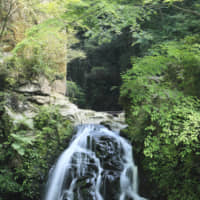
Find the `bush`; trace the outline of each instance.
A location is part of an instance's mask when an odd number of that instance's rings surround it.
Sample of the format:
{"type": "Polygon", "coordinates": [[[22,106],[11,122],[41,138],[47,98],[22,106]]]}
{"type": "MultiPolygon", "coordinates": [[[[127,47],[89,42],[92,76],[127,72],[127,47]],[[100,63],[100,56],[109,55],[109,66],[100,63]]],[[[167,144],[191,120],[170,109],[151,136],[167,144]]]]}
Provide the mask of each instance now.
{"type": "Polygon", "coordinates": [[[174,200],[178,199],[185,200],[198,200],[200,195],[200,190],[198,177],[200,177],[200,167],[199,154],[200,140],[199,136],[200,124],[200,103],[198,99],[199,95],[197,76],[199,76],[200,57],[199,50],[195,44],[180,43],[174,42],[165,44],[155,51],[153,55],[147,56],[136,61],[132,69],[127,72],[123,77],[124,83],[121,89],[121,101],[125,106],[129,127],[126,132],[132,140],[135,152],[139,157],[140,163],[146,175],[146,180],[150,181],[149,187],[150,199],[161,199],[174,200]]]}
{"type": "Polygon", "coordinates": [[[69,97],[70,101],[71,101],[81,107],[85,105],[86,102],[85,97],[85,92],[84,94],[83,89],[74,82],[72,81],[67,81],[67,96],[69,97]]]}
{"type": "Polygon", "coordinates": [[[50,79],[54,79],[57,74],[65,76],[66,66],[66,35],[60,29],[60,25],[58,21],[51,19],[53,20],[48,20],[43,23],[33,27],[27,32],[24,40],[17,44],[13,51],[14,55],[12,59],[15,67],[20,76],[26,79],[34,78],[39,75],[43,75],[50,79]]]}
{"type": "Polygon", "coordinates": [[[72,131],[72,127],[69,121],[63,120],[57,109],[52,107],[42,107],[34,119],[34,128],[31,128],[27,123],[22,121],[14,125],[6,114],[1,115],[0,139],[1,143],[0,148],[0,175],[0,182],[1,186],[0,191],[0,198],[12,200],[13,199],[32,199],[36,200],[41,198],[42,189],[44,189],[48,172],[55,160],[66,147],[69,141],[72,131]]]}
{"type": "Polygon", "coordinates": [[[8,60],[3,61],[5,62],[0,63],[0,91],[4,91],[14,84],[15,82],[13,74],[11,68],[10,70],[10,65],[8,61],[8,60]]]}

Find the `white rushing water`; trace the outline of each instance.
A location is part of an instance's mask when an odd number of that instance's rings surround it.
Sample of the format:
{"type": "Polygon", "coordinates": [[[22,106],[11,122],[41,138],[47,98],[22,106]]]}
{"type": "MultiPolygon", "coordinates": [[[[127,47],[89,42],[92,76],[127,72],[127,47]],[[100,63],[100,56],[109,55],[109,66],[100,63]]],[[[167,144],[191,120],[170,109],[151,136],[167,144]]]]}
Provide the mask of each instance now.
{"type": "Polygon", "coordinates": [[[116,133],[111,131],[104,127],[99,125],[82,125],[78,127],[77,135],[73,139],[69,147],[61,154],[54,167],[52,168],[47,185],[45,200],[116,200],[143,200],[144,198],[140,197],[138,193],[138,176],[137,167],[134,163],[131,145],[123,138],[116,133]],[[116,189],[112,187],[116,185],[116,189]],[[109,192],[112,193],[109,197],[109,192]]]}

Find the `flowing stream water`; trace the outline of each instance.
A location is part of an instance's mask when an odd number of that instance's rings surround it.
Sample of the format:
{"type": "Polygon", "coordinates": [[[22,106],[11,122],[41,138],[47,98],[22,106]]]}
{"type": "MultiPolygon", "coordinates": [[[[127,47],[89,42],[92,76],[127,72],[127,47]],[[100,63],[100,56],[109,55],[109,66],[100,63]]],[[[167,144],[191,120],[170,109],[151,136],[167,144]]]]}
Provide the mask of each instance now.
{"type": "Polygon", "coordinates": [[[144,198],[140,197],[138,193],[138,176],[137,167],[134,163],[131,145],[123,138],[116,133],[109,130],[103,126],[99,125],[82,125],[78,127],[77,132],[68,148],[61,154],[56,163],[52,168],[50,172],[46,191],[45,200],[144,200],[144,198]]]}

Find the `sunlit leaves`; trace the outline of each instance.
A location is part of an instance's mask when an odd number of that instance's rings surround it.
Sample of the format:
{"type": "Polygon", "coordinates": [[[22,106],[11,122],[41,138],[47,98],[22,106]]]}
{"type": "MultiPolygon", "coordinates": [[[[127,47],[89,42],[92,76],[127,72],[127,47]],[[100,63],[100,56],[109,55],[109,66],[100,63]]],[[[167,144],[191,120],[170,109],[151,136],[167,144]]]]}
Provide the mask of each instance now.
{"type": "MultiPolygon", "coordinates": [[[[184,0],[163,0],[163,2],[169,3],[180,2],[184,0]]],[[[150,3],[157,2],[161,2],[158,0],[144,0],[144,3],[150,3]]]]}
{"type": "Polygon", "coordinates": [[[17,194],[21,196],[22,199],[40,199],[40,191],[41,185],[44,181],[44,177],[47,176],[49,169],[54,162],[54,158],[58,156],[63,150],[66,147],[68,139],[72,132],[72,128],[69,121],[64,120],[56,108],[50,107],[40,107],[39,112],[34,119],[34,126],[30,127],[23,121],[14,122],[4,113],[1,119],[0,128],[0,137],[1,141],[0,150],[0,190],[0,199],[10,199],[17,194]],[[6,130],[6,135],[1,133],[6,130]]]}
{"type": "Polygon", "coordinates": [[[11,134],[11,135],[13,139],[12,148],[18,152],[21,156],[23,156],[25,152],[25,150],[27,147],[27,145],[31,145],[34,139],[34,138],[29,137],[31,136],[27,137],[25,135],[15,134],[11,134]]]}
{"type": "Polygon", "coordinates": [[[200,125],[200,102],[195,97],[199,97],[199,79],[197,80],[200,74],[200,51],[198,47],[198,35],[186,37],[184,40],[177,42],[167,42],[160,45],[156,45],[152,50],[148,51],[150,55],[137,59],[133,59],[133,67],[127,73],[123,75],[124,82],[121,89],[121,100],[127,110],[129,129],[128,133],[134,143],[137,152],[144,155],[145,168],[152,179],[156,183],[160,191],[164,192],[168,200],[175,200],[180,197],[176,194],[176,190],[172,190],[176,184],[182,200],[189,200],[198,199],[198,195],[200,194],[200,190],[192,185],[198,182],[197,176],[191,172],[194,168],[196,174],[199,176],[198,167],[200,163],[198,161],[198,150],[200,147],[199,135],[200,125]],[[189,194],[184,191],[187,187],[194,195],[189,194]],[[181,183],[183,178],[190,180],[186,183],[181,183]]]}
{"type": "Polygon", "coordinates": [[[139,18],[142,11],[142,7],[134,6],[134,3],[128,3],[104,0],[102,1],[94,0],[96,1],[85,1],[83,4],[82,2],[78,4],[72,3],[68,5],[69,9],[64,16],[71,24],[75,26],[82,27],[85,31],[86,37],[96,38],[100,43],[105,43],[111,41],[113,37],[115,37],[121,33],[122,29],[128,27],[128,26],[132,27],[136,27],[137,24],[136,19],[139,18]]]}

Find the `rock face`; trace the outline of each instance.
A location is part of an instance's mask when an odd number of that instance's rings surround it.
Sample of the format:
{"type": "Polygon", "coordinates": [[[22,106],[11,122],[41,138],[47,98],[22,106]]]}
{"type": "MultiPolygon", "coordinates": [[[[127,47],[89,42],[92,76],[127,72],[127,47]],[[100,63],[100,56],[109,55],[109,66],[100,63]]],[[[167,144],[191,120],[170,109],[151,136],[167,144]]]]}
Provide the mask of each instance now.
{"type": "Polygon", "coordinates": [[[40,111],[38,106],[57,106],[60,113],[63,117],[63,119],[67,119],[71,121],[74,125],[85,124],[102,124],[112,130],[117,131],[126,127],[124,120],[124,114],[122,113],[116,116],[114,116],[108,113],[102,112],[97,112],[90,110],[79,109],[75,104],[71,103],[67,97],[60,91],[55,90],[49,82],[43,77],[41,77],[37,80],[21,85],[16,91],[15,97],[19,95],[24,96],[17,99],[19,100],[14,100],[14,103],[13,103],[13,98],[9,100],[11,104],[14,104],[16,109],[11,109],[8,104],[7,110],[10,117],[16,121],[20,119],[26,121],[31,125],[32,118],[40,111]],[[24,99],[22,100],[19,99],[24,99]]]}
{"type": "Polygon", "coordinates": [[[65,95],[66,89],[66,80],[64,79],[60,80],[55,80],[52,85],[53,91],[57,91],[55,92],[65,95]]]}
{"type": "Polygon", "coordinates": [[[41,76],[37,78],[39,79],[34,80],[34,81],[22,84],[17,90],[18,92],[31,94],[35,95],[37,94],[41,96],[50,96],[52,92],[59,93],[64,95],[66,90],[65,82],[64,78],[63,80],[58,80],[52,81],[54,82],[50,84],[50,83],[47,78],[43,77],[45,76],[41,76]]]}

